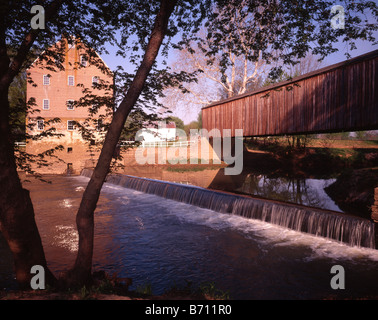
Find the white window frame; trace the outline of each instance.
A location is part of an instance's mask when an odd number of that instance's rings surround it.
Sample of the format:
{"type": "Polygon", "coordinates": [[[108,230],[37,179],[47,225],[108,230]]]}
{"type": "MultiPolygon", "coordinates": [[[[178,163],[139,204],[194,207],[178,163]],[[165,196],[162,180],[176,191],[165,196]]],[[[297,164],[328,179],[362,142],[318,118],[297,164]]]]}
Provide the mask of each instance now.
{"type": "Polygon", "coordinates": [[[86,67],[88,64],[88,60],[86,56],[87,55],[81,55],[80,58],[80,62],[81,66],[86,67]]]}
{"type": "Polygon", "coordinates": [[[74,76],[68,76],[67,81],[68,86],[74,86],[75,85],[75,81],[74,76]],[[72,79],[72,84],[70,84],[70,79],[72,79]]]}
{"type": "Polygon", "coordinates": [[[43,75],[43,85],[50,85],[50,76],[48,75],[43,75]]]}
{"type": "Polygon", "coordinates": [[[74,110],[74,100],[70,99],[66,101],[67,110],[74,110]]]}
{"type": "Polygon", "coordinates": [[[70,131],[74,131],[75,129],[74,120],[67,120],[67,130],[70,131]]]}
{"type": "Polygon", "coordinates": [[[92,86],[94,86],[98,84],[99,82],[99,77],[97,76],[93,76],[92,79],[92,86]]]}
{"type": "Polygon", "coordinates": [[[44,110],[49,110],[50,108],[50,100],[48,99],[43,99],[43,103],[42,108],[44,110]],[[47,104],[44,103],[47,102],[47,104]]]}
{"type": "Polygon", "coordinates": [[[44,120],[37,120],[37,130],[39,131],[43,131],[44,129],[44,120]]]}

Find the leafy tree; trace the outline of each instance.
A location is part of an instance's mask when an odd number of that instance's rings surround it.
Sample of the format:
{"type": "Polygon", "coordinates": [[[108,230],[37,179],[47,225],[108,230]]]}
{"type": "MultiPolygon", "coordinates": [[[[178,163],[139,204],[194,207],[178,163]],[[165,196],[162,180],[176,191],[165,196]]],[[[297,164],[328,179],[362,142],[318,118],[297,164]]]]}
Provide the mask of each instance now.
{"type": "Polygon", "coordinates": [[[355,131],[356,137],[359,140],[365,140],[367,136],[367,132],[365,131],[357,131],[356,133],[355,131]]]}
{"type": "MultiPolygon", "coordinates": [[[[356,39],[374,41],[373,32],[378,26],[367,22],[362,17],[368,10],[375,19],[378,11],[375,1],[347,0],[343,2],[346,14],[345,29],[333,30],[330,26],[330,7],[334,4],[325,0],[265,0],[247,1],[240,7],[240,1],[209,0],[205,1],[165,0],[148,2],[139,0],[126,2],[119,0],[83,0],[79,2],[60,0],[44,0],[46,29],[32,29],[30,25],[30,1],[13,1],[0,2],[0,113],[0,185],[5,187],[0,194],[0,229],[13,254],[17,281],[22,285],[28,286],[30,282],[30,270],[32,265],[41,265],[46,269],[47,283],[55,284],[57,279],[48,269],[41,241],[34,217],[34,211],[29,192],[23,188],[17,173],[16,159],[10,120],[9,89],[16,76],[38,57],[49,64],[51,71],[65,68],[60,62],[64,53],[63,47],[50,48],[63,34],[67,39],[72,35],[90,44],[94,51],[105,52],[108,44],[119,47],[118,54],[130,65],[135,67],[135,72],[127,73],[121,67],[116,70],[116,93],[113,109],[112,121],[108,124],[107,131],[96,167],[84,193],[77,215],[77,226],[79,234],[79,248],[75,264],[62,279],[67,285],[80,285],[91,280],[94,222],[94,212],[101,189],[108,172],[127,117],[134,108],[153,107],[167,85],[181,86],[182,81],[193,81],[193,77],[184,72],[169,73],[167,69],[159,69],[156,60],[159,53],[165,59],[175,35],[179,40],[175,47],[192,51],[197,44],[211,63],[217,55],[221,57],[220,67],[225,71],[231,64],[228,53],[238,55],[244,46],[251,48],[250,61],[256,61],[258,52],[266,63],[278,61],[275,51],[285,52],[278,57],[283,64],[294,64],[309,51],[322,57],[337,50],[334,45],[340,38],[354,48],[356,39]],[[207,41],[211,39],[209,47],[201,46],[203,41],[195,36],[206,14],[207,41]],[[230,23],[236,15],[249,18],[249,23],[239,30],[230,23]],[[15,48],[16,54],[12,57],[8,53],[8,48],[15,48]]],[[[282,72],[282,67],[271,68],[270,77],[278,77],[282,72]]],[[[88,52],[90,58],[95,56],[88,52]]]]}
{"type": "Polygon", "coordinates": [[[9,88],[9,105],[11,111],[10,114],[11,133],[14,141],[25,141],[25,134],[26,102],[26,73],[24,72],[18,75],[11,84],[9,88]]]}
{"type": "MultiPolygon", "coordinates": [[[[212,39],[210,48],[201,47],[210,62],[220,53],[223,61],[221,65],[224,69],[232,65],[227,52],[223,52],[224,48],[233,48],[233,53],[241,53],[245,46],[250,49],[249,59],[254,62],[261,56],[264,62],[271,66],[269,76],[273,79],[278,78],[287,66],[296,64],[310,52],[321,60],[331,53],[338,51],[336,44],[345,42],[351,51],[356,48],[355,43],[356,39],[366,40],[375,43],[374,32],[378,30],[378,26],[374,23],[377,17],[377,4],[373,1],[354,1],[344,0],[339,4],[344,7],[345,17],[345,28],[335,29],[331,27],[331,19],[335,17],[331,12],[334,3],[330,1],[288,0],[271,0],[267,1],[259,0],[251,2],[245,1],[230,0],[217,3],[222,9],[222,15],[213,10],[205,25],[208,31],[207,39],[212,39]],[[241,26],[237,24],[229,24],[237,15],[248,20],[248,24],[241,26]],[[365,18],[370,14],[372,23],[365,18]]],[[[203,43],[202,39],[197,39],[197,43],[203,43]]],[[[348,51],[347,58],[351,57],[348,51]]]]}
{"type": "Polygon", "coordinates": [[[198,121],[191,121],[190,123],[184,126],[184,129],[186,134],[189,139],[190,136],[190,130],[192,129],[199,130],[200,128],[198,121]]]}
{"type": "MultiPolygon", "coordinates": [[[[329,54],[337,51],[336,43],[345,42],[351,51],[355,48],[355,39],[361,39],[374,42],[374,31],[377,30],[377,25],[366,20],[366,13],[371,12],[373,21],[377,14],[374,1],[353,1],[345,0],[340,3],[345,11],[345,29],[332,29],[330,22],[333,17],[331,9],[334,4],[330,1],[288,0],[281,1],[273,0],[262,0],[250,1],[230,0],[228,1],[215,1],[206,21],[199,32],[189,40],[182,43],[171,66],[177,73],[181,70],[192,72],[195,77],[168,90],[166,102],[172,108],[196,109],[212,102],[257,89],[262,86],[278,82],[302,73],[306,70],[317,68],[320,62],[311,57],[322,60],[329,54]]],[[[347,58],[351,57],[348,49],[347,58]]]]}
{"type": "MultiPolygon", "coordinates": [[[[67,284],[78,284],[90,281],[93,247],[93,215],[101,188],[110,166],[125,121],[132,108],[146,106],[153,104],[163,87],[172,80],[166,72],[158,69],[155,62],[159,49],[164,57],[169,47],[169,40],[179,31],[188,32],[197,26],[204,11],[204,5],[199,2],[190,4],[185,1],[155,1],[146,6],[145,1],[135,1],[126,4],[122,1],[105,1],[89,0],[76,3],[69,1],[53,0],[44,2],[46,29],[30,29],[30,2],[9,1],[1,3],[0,34],[0,128],[1,132],[0,145],[0,184],[8,186],[0,196],[0,228],[13,253],[17,279],[20,284],[29,286],[31,266],[39,264],[45,267],[48,283],[53,284],[57,281],[48,269],[40,237],[34,219],[34,212],[28,191],[24,189],[17,174],[13,140],[10,131],[8,94],[10,85],[19,72],[27,68],[29,61],[34,61],[37,57],[49,65],[51,71],[65,68],[61,62],[64,55],[64,47],[52,46],[62,35],[69,40],[72,35],[90,44],[90,48],[100,53],[106,52],[106,45],[110,43],[119,47],[118,53],[136,66],[136,74],[127,74],[120,67],[117,71],[122,77],[118,82],[117,98],[119,102],[109,125],[98,164],[85,192],[77,216],[77,223],[79,234],[79,250],[75,264],[72,269],[65,275],[64,280],[67,284]],[[8,47],[16,48],[16,53],[14,57],[7,54],[8,47]],[[45,50],[39,56],[33,48],[45,50]],[[173,10],[176,18],[170,20],[173,10]]],[[[83,88],[85,95],[80,104],[89,106],[91,93],[83,88]]],[[[88,52],[89,58],[94,58],[94,53],[88,52]]],[[[90,132],[85,133],[84,125],[82,131],[90,137],[90,132]]]]}
{"type": "Polygon", "coordinates": [[[200,111],[198,115],[197,120],[199,128],[200,129],[202,129],[202,111],[200,111]]]}
{"type": "MultiPolygon", "coordinates": [[[[31,48],[35,40],[42,47],[47,43],[46,38],[37,31],[30,29],[30,9],[26,3],[2,1],[0,5],[0,10],[2,14],[0,19],[0,133],[0,184],[5,187],[2,191],[0,197],[0,230],[7,241],[12,252],[15,265],[16,277],[20,284],[26,285],[30,278],[30,270],[32,265],[41,265],[45,267],[48,283],[55,279],[47,267],[40,237],[35,223],[33,207],[28,191],[23,189],[17,173],[12,132],[11,127],[11,115],[8,97],[10,85],[35,53],[31,48]],[[9,48],[16,48],[16,55],[9,54],[9,48]]],[[[59,21],[57,14],[61,4],[59,0],[50,3],[46,11],[46,18],[48,22],[53,16],[59,21]]]]}
{"type": "MultiPolygon", "coordinates": [[[[266,66],[264,62],[261,58],[261,50],[246,45],[245,40],[246,34],[242,32],[250,25],[251,14],[245,14],[242,9],[246,6],[246,1],[239,1],[238,7],[242,10],[236,10],[233,16],[228,15],[224,17],[229,20],[227,23],[226,31],[222,31],[222,42],[217,44],[218,48],[218,52],[213,52],[214,42],[218,41],[219,34],[212,33],[211,24],[205,24],[194,37],[189,46],[186,46],[175,52],[176,56],[170,67],[177,72],[184,71],[192,74],[193,78],[189,78],[186,83],[180,83],[179,86],[167,89],[165,102],[170,108],[175,109],[183,105],[185,109],[196,109],[218,100],[227,98],[253,90],[261,85],[262,76],[266,66]],[[229,40],[236,37],[240,38],[238,49],[228,45],[229,40]]],[[[212,9],[216,15],[222,17],[228,5],[222,3],[218,5],[214,5],[212,9]]]]}
{"type": "Polygon", "coordinates": [[[184,130],[184,121],[178,117],[172,116],[170,116],[165,120],[170,121],[171,121],[175,123],[176,124],[176,128],[184,130]]]}

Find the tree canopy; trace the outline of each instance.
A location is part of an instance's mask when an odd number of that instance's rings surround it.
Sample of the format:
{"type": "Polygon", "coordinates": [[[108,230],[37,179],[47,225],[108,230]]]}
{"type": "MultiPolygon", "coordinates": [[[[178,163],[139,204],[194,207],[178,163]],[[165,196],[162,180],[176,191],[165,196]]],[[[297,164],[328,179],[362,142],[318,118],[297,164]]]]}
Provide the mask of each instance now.
{"type": "Polygon", "coordinates": [[[290,75],[295,75],[300,68],[303,73],[303,63],[311,57],[316,57],[321,62],[329,55],[337,51],[341,43],[347,48],[345,55],[348,60],[356,46],[356,41],[364,41],[373,45],[378,44],[375,38],[377,29],[377,4],[373,1],[341,1],[339,5],[344,11],[333,11],[334,2],[322,0],[315,1],[301,0],[273,0],[263,1],[231,0],[229,1],[214,1],[200,30],[189,37],[183,36],[178,45],[177,59],[170,65],[175,72],[185,71],[193,73],[195,77],[180,83],[173,89],[167,89],[165,103],[172,108],[182,107],[198,110],[198,106],[204,106],[208,103],[252,90],[264,83],[274,83],[290,75]],[[338,19],[343,14],[344,24],[342,28],[333,28],[333,20],[338,19]]]}
{"type": "MultiPolygon", "coordinates": [[[[345,13],[345,28],[333,29],[330,22],[334,15],[331,11],[334,2],[323,0],[246,0],[162,1],[86,0],[80,1],[48,0],[41,2],[45,11],[45,29],[31,29],[31,1],[10,0],[0,2],[0,122],[0,185],[6,186],[0,196],[0,229],[12,250],[15,262],[17,281],[28,285],[30,278],[30,266],[39,264],[48,269],[36,223],[31,199],[28,191],[23,188],[17,173],[13,134],[11,132],[10,102],[8,97],[10,85],[36,58],[49,64],[52,71],[65,68],[60,62],[65,48],[52,46],[61,38],[78,39],[89,46],[88,57],[96,64],[96,53],[107,53],[110,45],[117,48],[117,54],[124,59],[123,65],[114,70],[116,94],[113,103],[113,113],[96,167],[85,191],[77,215],[77,225],[79,233],[79,249],[75,264],[64,278],[69,283],[79,284],[90,280],[93,249],[94,212],[101,189],[109,170],[110,164],[126,120],[132,110],[144,108],[154,109],[167,86],[180,87],[183,81],[196,81],[195,73],[179,72],[170,72],[165,61],[171,48],[184,49],[193,54],[199,52],[206,57],[206,65],[211,66],[217,56],[220,70],[225,74],[233,61],[227,58],[230,52],[236,56],[243,54],[253,63],[260,59],[272,66],[269,76],[276,79],[282,74],[284,65],[294,65],[309,52],[323,58],[337,50],[336,45],[338,41],[347,43],[351,50],[356,48],[356,40],[364,40],[377,44],[373,34],[378,28],[376,21],[378,14],[377,4],[373,1],[357,0],[345,0],[341,2],[345,13]],[[201,24],[208,30],[205,38],[197,37],[201,24]],[[134,72],[126,71],[125,65],[135,67],[134,72]],[[243,19],[244,24],[229,23],[237,19],[243,19]],[[162,57],[161,64],[157,64],[157,57],[162,57]]],[[[54,276],[48,271],[47,278],[53,282],[54,276]]]]}

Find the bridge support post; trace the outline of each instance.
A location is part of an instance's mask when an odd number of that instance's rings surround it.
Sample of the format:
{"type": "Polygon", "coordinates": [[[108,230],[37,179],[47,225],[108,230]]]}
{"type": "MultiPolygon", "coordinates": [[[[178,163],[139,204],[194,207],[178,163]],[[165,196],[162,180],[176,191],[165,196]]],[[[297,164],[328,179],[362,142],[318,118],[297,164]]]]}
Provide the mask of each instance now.
{"type": "Polygon", "coordinates": [[[372,208],[371,219],[373,220],[375,227],[375,248],[378,249],[378,188],[377,186],[374,190],[374,205],[373,203],[372,208]]]}

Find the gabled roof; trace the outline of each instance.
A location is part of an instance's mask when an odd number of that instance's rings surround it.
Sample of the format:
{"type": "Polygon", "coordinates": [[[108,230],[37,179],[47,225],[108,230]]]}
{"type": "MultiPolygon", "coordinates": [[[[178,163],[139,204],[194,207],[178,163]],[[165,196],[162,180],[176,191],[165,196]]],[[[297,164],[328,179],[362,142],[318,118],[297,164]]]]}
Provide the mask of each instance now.
{"type": "Polygon", "coordinates": [[[156,121],[152,121],[154,122],[146,124],[142,127],[151,129],[151,128],[155,129],[166,128],[171,129],[175,129],[176,127],[176,123],[174,122],[156,121]]]}
{"type": "MultiPolygon", "coordinates": [[[[109,67],[106,63],[98,53],[97,51],[93,50],[94,52],[104,65],[109,72],[109,73],[113,74],[112,70],[109,67]]],[[[40,57],[44,54],[46,50],[43,50],[41,54],[34,60],[28,68],[29,69],[34,65],[36,61],[40,59],[40,57]]],[[[75,39],[75,41],[80,41],[81,44],[85,47],[89,47],[87,44],[79,39],[75,39]]],[[[54,45],[55,45],[60,42],[65,41],[67,41],[66,38],[62,37],[62,39],[57,41],[54,45]]],[[[53,46],[53,45],[49,47],[52,48],[53,46]]],[[[70,50],[72,49],[68,49],[68,51],[70,50]]]]}

